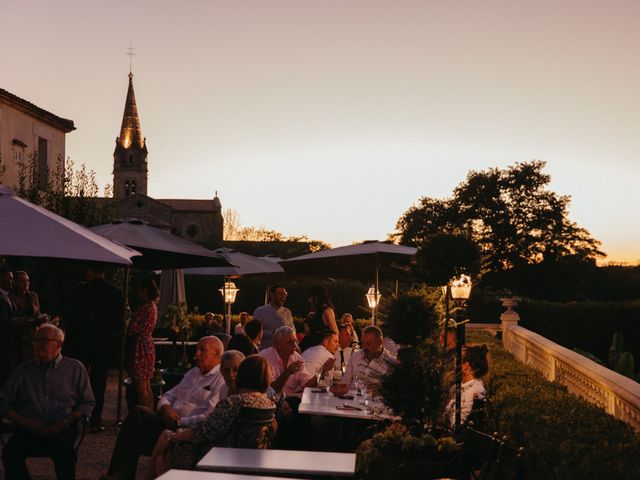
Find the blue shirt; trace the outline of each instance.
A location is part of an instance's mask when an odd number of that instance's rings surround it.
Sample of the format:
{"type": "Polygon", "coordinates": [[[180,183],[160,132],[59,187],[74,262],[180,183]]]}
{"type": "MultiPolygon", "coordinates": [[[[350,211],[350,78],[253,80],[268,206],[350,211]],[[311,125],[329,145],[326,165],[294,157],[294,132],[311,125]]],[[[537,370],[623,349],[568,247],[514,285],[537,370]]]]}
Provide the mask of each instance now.
{"type": "Polygon", "coordinates": [[[91,389],[87,372],[80,361],[59,355],[56,359],[48,364],[42,364],[35,360],[30,360],[20,365],[0,391],[0,417],[12,410],[26,418],[51,423],[65,418],[74,411],[78,411],[86,416],[90,416],[95,404],[93,393],[91,389]]]}

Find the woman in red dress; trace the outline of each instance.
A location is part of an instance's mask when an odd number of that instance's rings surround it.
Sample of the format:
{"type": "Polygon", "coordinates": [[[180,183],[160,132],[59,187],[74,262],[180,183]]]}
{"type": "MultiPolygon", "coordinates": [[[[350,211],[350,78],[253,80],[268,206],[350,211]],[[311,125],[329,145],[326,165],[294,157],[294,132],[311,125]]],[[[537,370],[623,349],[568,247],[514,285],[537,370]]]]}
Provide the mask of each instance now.
{"type": "Polygon", "coordinates": [[[129,324],[127,333],[130,337],[129,366],[128,370],[138,399],[138,404],[149,408],[153,410],[154,406],[153,395],[151,387],[151,380],[153,376],[155,361],[155,348],[152,338],[152,333],[156,325],[158,314],[156,303],[159,295],[158,289],[154,281],[150,278],[141,281],[138,287],[137,296],[140,303],[129,324]]]}

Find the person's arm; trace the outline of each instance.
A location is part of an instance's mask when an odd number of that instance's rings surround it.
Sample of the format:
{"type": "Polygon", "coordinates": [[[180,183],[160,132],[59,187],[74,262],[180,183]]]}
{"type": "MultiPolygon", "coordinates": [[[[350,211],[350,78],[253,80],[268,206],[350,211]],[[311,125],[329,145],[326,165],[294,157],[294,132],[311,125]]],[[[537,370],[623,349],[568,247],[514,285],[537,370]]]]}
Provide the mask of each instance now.
{"type": "Polygon", "coordinates": [[[271,383],[271,387],[278,393],[282,392],[282,391],[290,376],[298,372],[300,369],[304,367],[304,363],[301,359],[293,362],[284,369],[280,376],[271,383]]]}
{"type": "Polygon", "coordinates": [[[323,310],[322,315],[322,319],[326,327],[331,330],[337,334],[338,330],[334,310],[330,307],[328,307],[323,310]]]}

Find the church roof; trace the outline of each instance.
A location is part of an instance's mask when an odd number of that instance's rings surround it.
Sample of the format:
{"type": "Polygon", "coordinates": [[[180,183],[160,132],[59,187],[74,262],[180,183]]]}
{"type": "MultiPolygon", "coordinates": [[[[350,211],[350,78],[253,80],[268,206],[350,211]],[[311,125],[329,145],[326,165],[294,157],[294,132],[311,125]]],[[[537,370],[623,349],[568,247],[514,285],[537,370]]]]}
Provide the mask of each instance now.
{"type": "Polygon", "coordinates": [[[184,211],[214,211],[218,209],[215,204],[213,199],[156,199],[157,201],[169,206],[175,210],[184,211]]]}
{"type": "Polygon", "coordinates": [[[0,88],[0,100],[4,103],[53,127],[65,133],[68,133],[75,130],[74,122],[71,120],[59,117],[39,107],[34,104],[15,95],[5,90],[0,88]]]}
{"type": "Polygon", "coordinates": [[[128,148],[132,145],[142,148],[144,147],[144,138],[143,138],[138,114],[133,85],[133,74],[129,72],[129,82],[123,117],[119,139],[121,144],[124,148],[128,148]]]}

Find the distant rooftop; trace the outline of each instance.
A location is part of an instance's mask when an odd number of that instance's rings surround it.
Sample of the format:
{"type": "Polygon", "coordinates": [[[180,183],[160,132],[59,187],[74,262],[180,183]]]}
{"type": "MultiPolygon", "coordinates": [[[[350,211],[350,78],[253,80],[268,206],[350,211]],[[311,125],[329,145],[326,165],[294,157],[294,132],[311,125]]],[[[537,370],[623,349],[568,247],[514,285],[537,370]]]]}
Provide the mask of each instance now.
{"type": "Polygon", "coordinates": [[[186,211],[212,211],[217,209],[213,199],[156,199],[157,201],[169,206],[175,210],[186,211]]]}
{"type": "Polygon", "coordinates": [[[71,120],[59,117],[50,112],[43,109],[30,102],[19,97],[5,90],[0,88],[0,100],[17,109],[25,113],[33,116],[57,129],[67,133],[75,130],[74,122],[71,120]]]}

